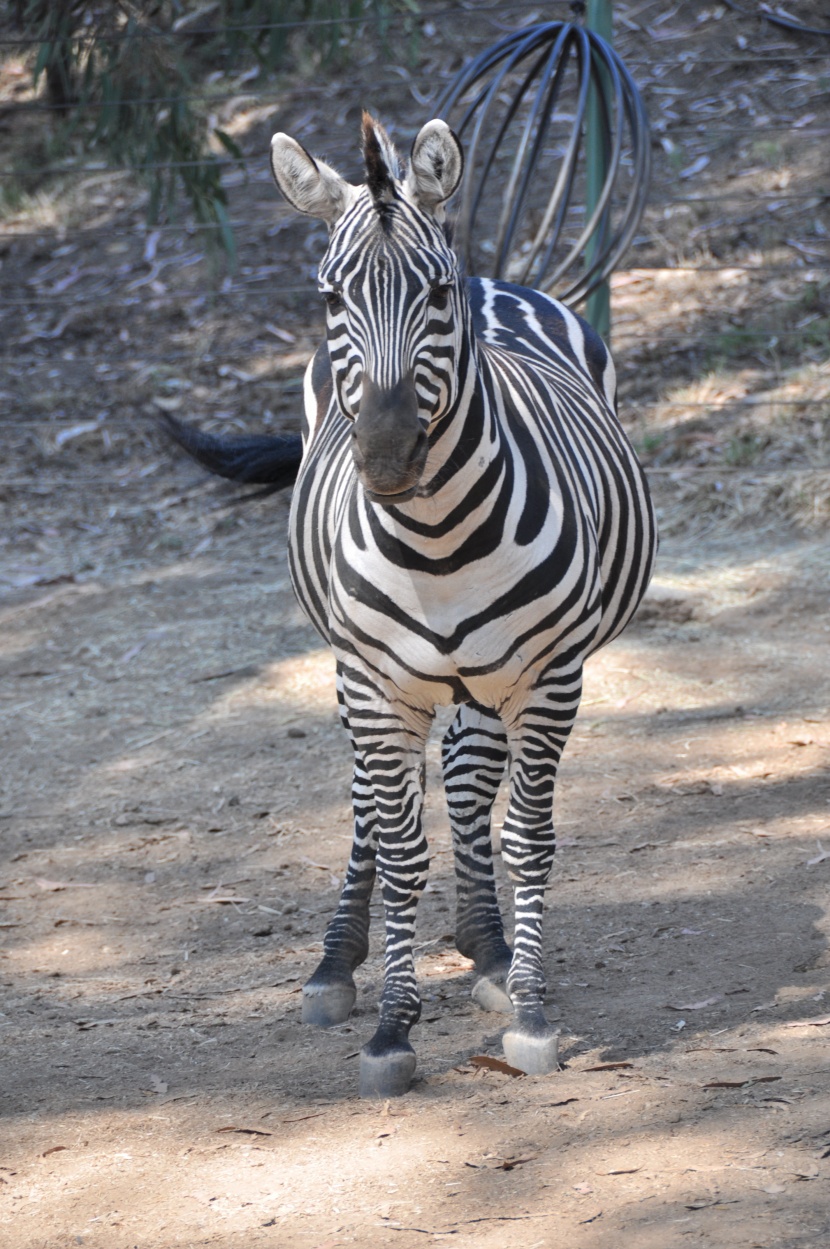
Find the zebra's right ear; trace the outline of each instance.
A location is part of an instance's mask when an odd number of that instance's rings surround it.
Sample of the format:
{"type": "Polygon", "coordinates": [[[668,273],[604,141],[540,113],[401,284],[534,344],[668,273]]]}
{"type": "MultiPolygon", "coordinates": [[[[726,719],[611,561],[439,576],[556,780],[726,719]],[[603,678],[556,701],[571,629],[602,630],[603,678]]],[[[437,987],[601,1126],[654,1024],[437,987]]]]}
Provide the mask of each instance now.
{"type": "Polygon", "coordinates": [[[404,184],[406,192],[414,202],[427,211],[437,214],[440,205],[452,195],[457,188],[463,175],[464,163],[463,151],[456,135],[443,119],[434,119],[425,124],[414,140],[411,152],[409,170],[404,184]]]}
{"type": "Polygon", "coordinates": [[[270,163],[273,176],[279,189],[290,204],[300,212],[322,219],[331,228],[354,202],[358,190],[322,161],[316,160],[296,140],[278,131],[271,140],[270,163]]]}

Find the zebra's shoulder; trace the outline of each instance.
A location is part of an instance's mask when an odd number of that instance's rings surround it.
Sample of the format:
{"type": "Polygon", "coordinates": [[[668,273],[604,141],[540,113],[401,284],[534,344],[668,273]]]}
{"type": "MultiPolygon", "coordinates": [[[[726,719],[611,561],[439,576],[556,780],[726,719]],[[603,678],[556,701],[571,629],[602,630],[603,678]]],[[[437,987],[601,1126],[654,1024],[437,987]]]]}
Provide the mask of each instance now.
{"type": "Polygon", "coordinates": [[[498,280],[473,278],[467,283],[476,336],[483,341],[510,352],[531,357],[541,354],[555,354],[585,372],[612,409],[616,412],[616,374],[611,356],[603,340],[583,319],[562,303],[536,290],[498,280]]]}

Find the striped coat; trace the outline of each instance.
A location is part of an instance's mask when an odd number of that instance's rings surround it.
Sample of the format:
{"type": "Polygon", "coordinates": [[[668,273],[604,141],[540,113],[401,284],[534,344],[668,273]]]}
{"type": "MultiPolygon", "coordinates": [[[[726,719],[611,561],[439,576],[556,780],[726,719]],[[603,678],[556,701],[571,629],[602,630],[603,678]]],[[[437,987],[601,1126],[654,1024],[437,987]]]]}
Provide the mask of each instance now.
{"type": "MultiPolygon", "coordinates": [[[[408,1086],[416,1063],[408,1032],[421,1013],[412,952],[417,901],[426,881],[429,855],[421,824],[424,789],[424,746],[436,706],[458,705],[443,744],[444,777],[455,853],[457,892],[456,943],[476,964],[475,998],[482,1007],[512,1012],[504,1043],[507,1059],[526,1071],[547,1072],[556,1066],[556,1031],[545,1018],[541,927],[544,895],[555,848],[552,808],[557,766],[578,709],[584,660],[626,626],[647,587],[656,548],[654,517],[643,472],[616,415],[614,366],[601,340],[569,309],[538,292],[495,281],[463,279],[445,233],[442,206],[460,181],[464,161],[458,141],[443,121],[429,122],[416,137],[405,178],[384,130],[365,115],[363,136],[366,184],[354,187],[284,134],[272,141],[272,168],[279,187],[294,206],[327,222],[331,235],[318,280],[327,305],[327,337],[306,372],[303,452],[290,512],[290,565],[299,602],[336,654],[341,713],[355,750],[353,850],[339,907],[326,932],[323,960],[304,989],[304,1019],[325,1025],[343,1021],[355,1000],[354,971],[368,951],[369,899],[376,876],[382,889],[386,922],[386,969],[378,1029],[361,1053],[361,1091],[368,1096],[402,1093],[408,1086]],[[501,836],[503,860],[514,886],[515,928],[512,950],[507,943],[495,891],[490,823],[492,804],[506,770],[510,798],[501,836]]],[[[252,480],[276,479],[261,440],[227,451],[216,443],[213,468],[252,480]]]]}

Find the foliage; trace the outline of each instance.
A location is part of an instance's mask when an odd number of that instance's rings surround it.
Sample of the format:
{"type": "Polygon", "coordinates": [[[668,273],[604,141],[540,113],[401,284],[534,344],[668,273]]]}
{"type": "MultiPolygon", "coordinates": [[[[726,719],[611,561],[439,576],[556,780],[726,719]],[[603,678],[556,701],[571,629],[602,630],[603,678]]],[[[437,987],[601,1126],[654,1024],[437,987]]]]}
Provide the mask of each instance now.
{"type": "MultiPolygon", "coordinates": [[[[265,71],[277,70],[290,54],[328,64],[345,56],[362,31],[364,18],[385,25],[394,0],[216,0],[212,3],[166,0],[144,3],[132,0],[16,0],[17,22],[38,46],[32,69],[36,83],[45,78],[47,100],[88,147],[101,147],[113,162],[129,164],[140,173],[150,189],[148,214],[152,223],[173,210],[179,189],[184,188],[198,222],[216,225],[218,238],[232,261],[234,251],[220,161],[207,149],[208,123],[197,96],[201,77],[209,71],[230,70],[241,60],[254,58],[265,71]]],[[[224,131],[214,128],[213,137],[237,160],[243,159],[238,147],[224,131]]]]}

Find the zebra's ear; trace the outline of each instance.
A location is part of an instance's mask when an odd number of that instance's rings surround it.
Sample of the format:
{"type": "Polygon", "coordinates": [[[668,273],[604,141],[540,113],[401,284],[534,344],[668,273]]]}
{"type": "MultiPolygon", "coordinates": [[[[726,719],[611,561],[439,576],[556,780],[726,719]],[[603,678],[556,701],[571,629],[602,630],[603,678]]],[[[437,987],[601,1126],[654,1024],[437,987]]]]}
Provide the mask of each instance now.
{"type": "Polygon", "coordinates": [[[412,146],[409,169],[405,183],[405,189],[410,198],[422,208],[433,213],[457,188],[463,175],[464,159],[460,142],[447,123],[438,118],[427,123],[417,135],[412,146]]]}
{"type": "Polygon", "coordinates": [[[274,135],[271,142],[270,160],[272,173],[279,189],[290,204],[300,212],[322,219],[331,228],[353,203],[358,191],[333,169],[322,161],[316,160],[294,139],[280,132],[274,135]]]}

